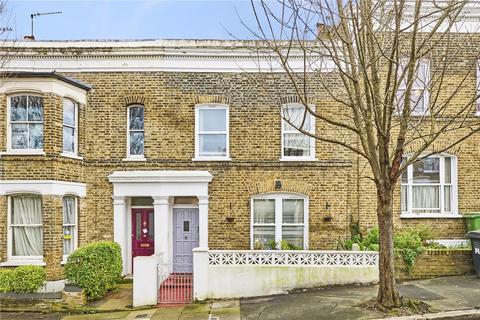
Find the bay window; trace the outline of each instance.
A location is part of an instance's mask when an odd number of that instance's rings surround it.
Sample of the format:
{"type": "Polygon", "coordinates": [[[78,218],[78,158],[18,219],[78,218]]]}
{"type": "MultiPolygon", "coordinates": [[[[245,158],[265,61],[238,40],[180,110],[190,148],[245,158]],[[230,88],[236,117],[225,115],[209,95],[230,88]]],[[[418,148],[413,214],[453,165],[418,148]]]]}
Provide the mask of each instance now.
{"type": "Polygon", "coordinates": [[[289,160],[307,160],[315,158],[315,138],[314,138],[301,132],[296,128],[301,128],[304,130],[313,134],[315,133],[314,116],[308,112],[304,106],[297,103],[284,105],[282,109],[282,159],[289,160]]]}
{"type": "Polygon", "coordinates": [[[17,95],[9,97],[9,130],[8,135],[9,139],[8,148],[12,151],[43,151],[43,122],[44,118],[43,107],[43,98],[39,96],[29,95],[17,95]]]}
{"type": "Polygon", "coordinates": [[[141,105],[133,105],[128,108],[127,133],[127,158],[134,158],[143,159],[144,157],[144,107],[141,105]]]}
{"type": "Polygon", "coordinates": [[[78,146],[78,107],[76,103],[70,99],[64,99],[63,106],[63,151],[64,153],[76,155],[78,146]]]}
{"type": "Polygon", "coordinates": [[[268,194],[252,198],[251,235],[251,247],[255,249],[269,249],[280,248],[284,244],[290,247],[302,249],[307,249],[308,232],[307,229],[308,219],[307,215],[308,201],[305,197],[293,194],[268,194]]]}
{"type": "Polygon", "coordinates": [[[72,196],[64,196],[63,199],[63,254],[65,258],[67,256],[71,253],[76,249],[77,245],[77,201],[76,197],[72,196]]]}
{"type": "Polygon", "coordinates": [[[401,208],[402,214],[407,215],[411,214],[421,216],[451,214],[457,214],[456,158],[448,155],[439,155],[424,158],[412,164],[403,172],[401,182],[401,208]]]}
{"type": "MultiPolygon", "coordinates": [[[[410,115],[423,115],[428,113],[429,95],[430,67],[429,62],[425,60],[417,61],[416,71],[415,69],[416,74],[413,80],[413,83],[409,98],[411,102],[410,103],[410,115]]],[[[403,109],[405,96],[408,83],[407,82],[407,70],[405,70],[408,59],[403,59],[400,61],[399,76],[404,72],[403,78],[399,86],[397,93],[397,97],[398,113],[402,113],[403,109]]]]}
{"type": "Polygon", "coordinates": [[[8,197],[9,203],[9,256],[13,259],[36,259],[41,260],[43,255],[43,237],[42,201],[41,196],[31,195],[16,195],[8,197]]]}
{"type": "Polygon", "coordinates": [[[197,105],[195,109],[195,159],[221,160],[229,160],[229,109],[227,105],[211,104],[206,105],[197,105]]]}

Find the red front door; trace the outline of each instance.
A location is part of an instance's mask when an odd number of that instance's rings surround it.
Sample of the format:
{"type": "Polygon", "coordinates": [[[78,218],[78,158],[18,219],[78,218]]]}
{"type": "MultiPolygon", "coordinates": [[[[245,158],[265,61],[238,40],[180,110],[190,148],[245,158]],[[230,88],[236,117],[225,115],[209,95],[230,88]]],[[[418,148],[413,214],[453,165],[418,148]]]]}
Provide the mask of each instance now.
{"type": "Polygon", "coordinates": [[[152,208],[146,209],[132,209],[132,266],[133,264],[133,258],[137,256],[149,256],[154,254],[154,212],[152,208]]]}

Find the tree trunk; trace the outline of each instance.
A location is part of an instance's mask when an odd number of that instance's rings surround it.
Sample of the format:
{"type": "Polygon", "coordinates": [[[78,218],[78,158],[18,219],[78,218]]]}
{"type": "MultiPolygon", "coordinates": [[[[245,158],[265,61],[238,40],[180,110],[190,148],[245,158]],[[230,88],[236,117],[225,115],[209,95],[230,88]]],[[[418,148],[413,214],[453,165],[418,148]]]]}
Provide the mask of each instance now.
{"type": "Polygon", "coordinates": [[[377,299],[378,303],[387,308],[397,307],[401,306],[401,300],[398,292],[396,286],[394,267],[393,225],[393,205],[392,190],[379,190],[377,193],[377,214],[379,230],[379,289],[377,299]]]}

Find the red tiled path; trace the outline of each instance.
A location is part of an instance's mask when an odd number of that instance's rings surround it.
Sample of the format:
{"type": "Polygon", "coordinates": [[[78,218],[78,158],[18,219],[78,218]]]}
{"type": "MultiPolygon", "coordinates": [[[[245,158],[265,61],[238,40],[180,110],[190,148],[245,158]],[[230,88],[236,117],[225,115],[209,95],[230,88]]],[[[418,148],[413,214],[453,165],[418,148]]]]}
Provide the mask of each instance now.
{"type": "Polygon", "coordinates": [[[192,301],[193,277],[192,273],[171,273],[161,284],[159,290],[159,296],[158,303],[164,305],[166,304],[171,305],[175,305],[189,303],[192,301]]]}

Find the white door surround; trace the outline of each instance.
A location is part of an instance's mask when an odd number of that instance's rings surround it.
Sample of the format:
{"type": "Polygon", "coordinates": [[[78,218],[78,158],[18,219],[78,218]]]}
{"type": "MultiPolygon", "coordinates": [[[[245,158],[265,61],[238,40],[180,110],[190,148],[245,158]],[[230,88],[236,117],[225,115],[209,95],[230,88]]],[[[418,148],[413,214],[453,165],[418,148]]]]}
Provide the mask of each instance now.
{"type": "Polygon", "coordinates": [[[127,199],[131,197],[152,197],[154,210],[155,250],[155,255],[161,256],[164,263],[172,263],[173,224],[171,199],[176,196],[194,196],[198,198],[199,218],[199,248],[208,248],[208,184],[212,179],[212,175],[207,171],[116,171],[107,177],[113,185],[114,241],[121,245],[123,264],[123,274],[131,273],[131,257],[130,239],[131,218],[127,199]]]}

